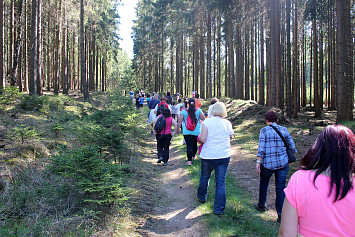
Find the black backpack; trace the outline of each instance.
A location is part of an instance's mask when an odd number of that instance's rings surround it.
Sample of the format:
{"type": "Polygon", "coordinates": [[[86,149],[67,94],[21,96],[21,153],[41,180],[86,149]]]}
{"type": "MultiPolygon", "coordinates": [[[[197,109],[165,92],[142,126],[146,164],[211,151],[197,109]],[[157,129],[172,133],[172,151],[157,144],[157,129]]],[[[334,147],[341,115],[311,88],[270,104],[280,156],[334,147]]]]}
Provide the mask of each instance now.
{"type": "Polygon", "coordinates": [[[163,105],[159,104],[157,110],[156,116],[159,116],[161,113],[162,115],[162,113],[164,109],[166,104],[163,105]]]}
{"type": "Polygon", "coordinates": [[[154,129],[156,132],[158,134],[164,130],[164,134],[165,132],[166,122],[164,116],[159,116],[155,124],[154,129]]]}

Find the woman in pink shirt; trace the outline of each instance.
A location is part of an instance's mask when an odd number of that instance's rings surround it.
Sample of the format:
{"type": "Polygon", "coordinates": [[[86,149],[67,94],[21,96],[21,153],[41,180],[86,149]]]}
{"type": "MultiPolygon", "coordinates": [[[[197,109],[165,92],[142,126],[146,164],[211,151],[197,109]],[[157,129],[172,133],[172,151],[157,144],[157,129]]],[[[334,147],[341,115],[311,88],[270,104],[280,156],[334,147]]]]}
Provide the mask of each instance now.
{"type": "Polygon", "coordinates": [[[176,120],[171,117],[171,114],[169,109],[168,108],[164,108],[161,115],[158,116],[154,122],[153,128],[155,125],[159,117],[162,116],[165,118],[165,128],[158,134],[154,129],[153,133],[156,134],[157,143],[158,159],[157,163],[159,163],[164,162],[164,166],[166,166],[168,162],[169,158],[169,148],[172,137],[174,134],[174,132],[172,132],[172,124],[176,130],[177,123],[176,120]]]}
{"type": "Polygon", "coordinates": [[[301,160],[301,169],[293,174],[285,191],[286,197],[283,208],[282,215],[282,221],[280,229],[279,236],[310,236],[314,237],[321,236],[355,236],[355,221],[354,217],[355,209],[355,193],[353,180],[355,171],[355,136],[351,130],[341,125],[331,125],[326,127],[316,141],[301,160]]]}

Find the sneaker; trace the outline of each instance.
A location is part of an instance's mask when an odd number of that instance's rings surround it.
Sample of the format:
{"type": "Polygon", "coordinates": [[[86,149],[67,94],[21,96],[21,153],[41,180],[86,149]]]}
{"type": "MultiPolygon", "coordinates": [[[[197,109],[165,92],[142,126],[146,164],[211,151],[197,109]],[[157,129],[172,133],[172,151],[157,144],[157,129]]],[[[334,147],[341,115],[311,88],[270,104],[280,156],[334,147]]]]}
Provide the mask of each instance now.
{"type": "Polygon", "coordinates": [[[224,213],[214,213],[218,218],[222,218],[224,215],[224,213]]]}
{"type": "Polygon", "coordinates": [[[166,161],[163,165],[163,166],[167,166],[167,165],[166,161]]]}
{"type": "Polygon", "coordinates": [[[193,158],[192,156],[192,160],[195,160],[196,159],[195,155],[193,158]]]}
{"type": "Polygon", "coordinates": [[[202,204],[206,203],[207,202],[198,198],[198,202],[202,204]]]}
{"type": "Polygon", "coordinates": [[[192,162],[191,161],[187,161],[186,164],[186,165],[191,166],[192,164],[192,162]]]}
{"type": "Polygon", "coordinates": [[[261,212],[265,212],[266,210],[266,209],[264,206],[263,208],[261,207],[260,206],[258,203],[254,203],[254,206],[257,211],[261,212]]]}
{"type": "Polygon", "coordinates": [[[162,159],[164,158],[160,157],[157,162],[158,163],[160,163],[164,160],[162,159]]]}

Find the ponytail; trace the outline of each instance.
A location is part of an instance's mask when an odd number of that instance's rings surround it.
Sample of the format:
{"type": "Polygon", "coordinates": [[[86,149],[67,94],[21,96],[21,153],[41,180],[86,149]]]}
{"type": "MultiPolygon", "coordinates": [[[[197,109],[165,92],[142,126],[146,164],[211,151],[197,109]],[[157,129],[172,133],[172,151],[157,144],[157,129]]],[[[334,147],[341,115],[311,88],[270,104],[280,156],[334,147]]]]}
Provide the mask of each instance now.
{"type": "Polygon", "coordinates": [[[196,110],[195,103],[195,99],[191,98],[188,101],[189,106],[188,109],[188,113],[193,123],[197,124],[197,119],[195,114],[196,110]]]}

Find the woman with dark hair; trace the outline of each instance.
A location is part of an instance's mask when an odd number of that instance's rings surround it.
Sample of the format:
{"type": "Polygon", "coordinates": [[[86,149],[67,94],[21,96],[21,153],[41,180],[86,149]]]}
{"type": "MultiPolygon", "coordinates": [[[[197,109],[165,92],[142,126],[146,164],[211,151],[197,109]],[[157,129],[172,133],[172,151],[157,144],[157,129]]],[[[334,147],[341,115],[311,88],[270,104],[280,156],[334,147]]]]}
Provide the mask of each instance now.
{"type": "Polygon", "coordinates": [[[160,116],[163,116],[165,119],[165,127],[158,135],[155,130],[153,131],[156,135],[157,143],[158,159],[157,163],[161,163],[163,160],[165,166],[167,165],[169,158],[169,150],[170,142],[174,133],[173,131],[172,133],[172,124],[176,130],[177,123],[176,120],[171,117],[171,114],[169,109],[168,108],[164,108],[161,115],[160,114],[154,122],[153,128],[155,124],[160,116]]]}
{"type": "Polygon", "coordinates": [[[188,101],[188,109],[181,110],[181,114],[177,128],[177,134],[179,134],[179,129],[181,124],[182,125],[182,129],[185,141],[186,142],[187,154],[188,161],[185,163],[190,166],[192,163],[192,159],[196,159],[195,158],[197,151],[197,138],[198,136],[201,132],[201,126],[200,121],[206,120],[205,119],[205,117],[201,110],[202,109],[196,109],[195,104],[195,99],[191,98],[188,101]],[[190,120],[192,124],[196,125],[197,126],[193,129],[195,130],[189,130],[187,126],[188,124],[188,119],[190,120]]]}
{"type": "Polygon", "coordinates": [[[260,130],[258,150],[256,164],[256,171],[260,174],[259,193],[259,202],[254,204],[256,210],[263,212],[267,210],[267,194],[269,182],[272,175],[275,174],[276,198],[275,204],[278,217],[277,222],[281,222],[282,209],[285,196],[284,192],[287,176],[289,170],[288,157],[285,144],[278,132],[282,135],[284,139],[293,153],[297,152],[294,142],[287,128],[277,124],[278,119],[277,114],[273,111],[268,111],[265,115],[265,119],[267,125],[260,130]]]}
{"type": "Polygon", "coordinates": [[[355,223],[354,219],[355,207],[355,193],[353,180],[355,171],[355,136],[351,130],[341,125],[331,125],[326,127],[302,159],[300,165],[300,170],[294,173],[290,179],[287,187],[285,190],[286,197],[283,208],[282,221],[280,229],[279,236],[297,236],[297,234],[304,236],[355,236],[355,223]]]}

